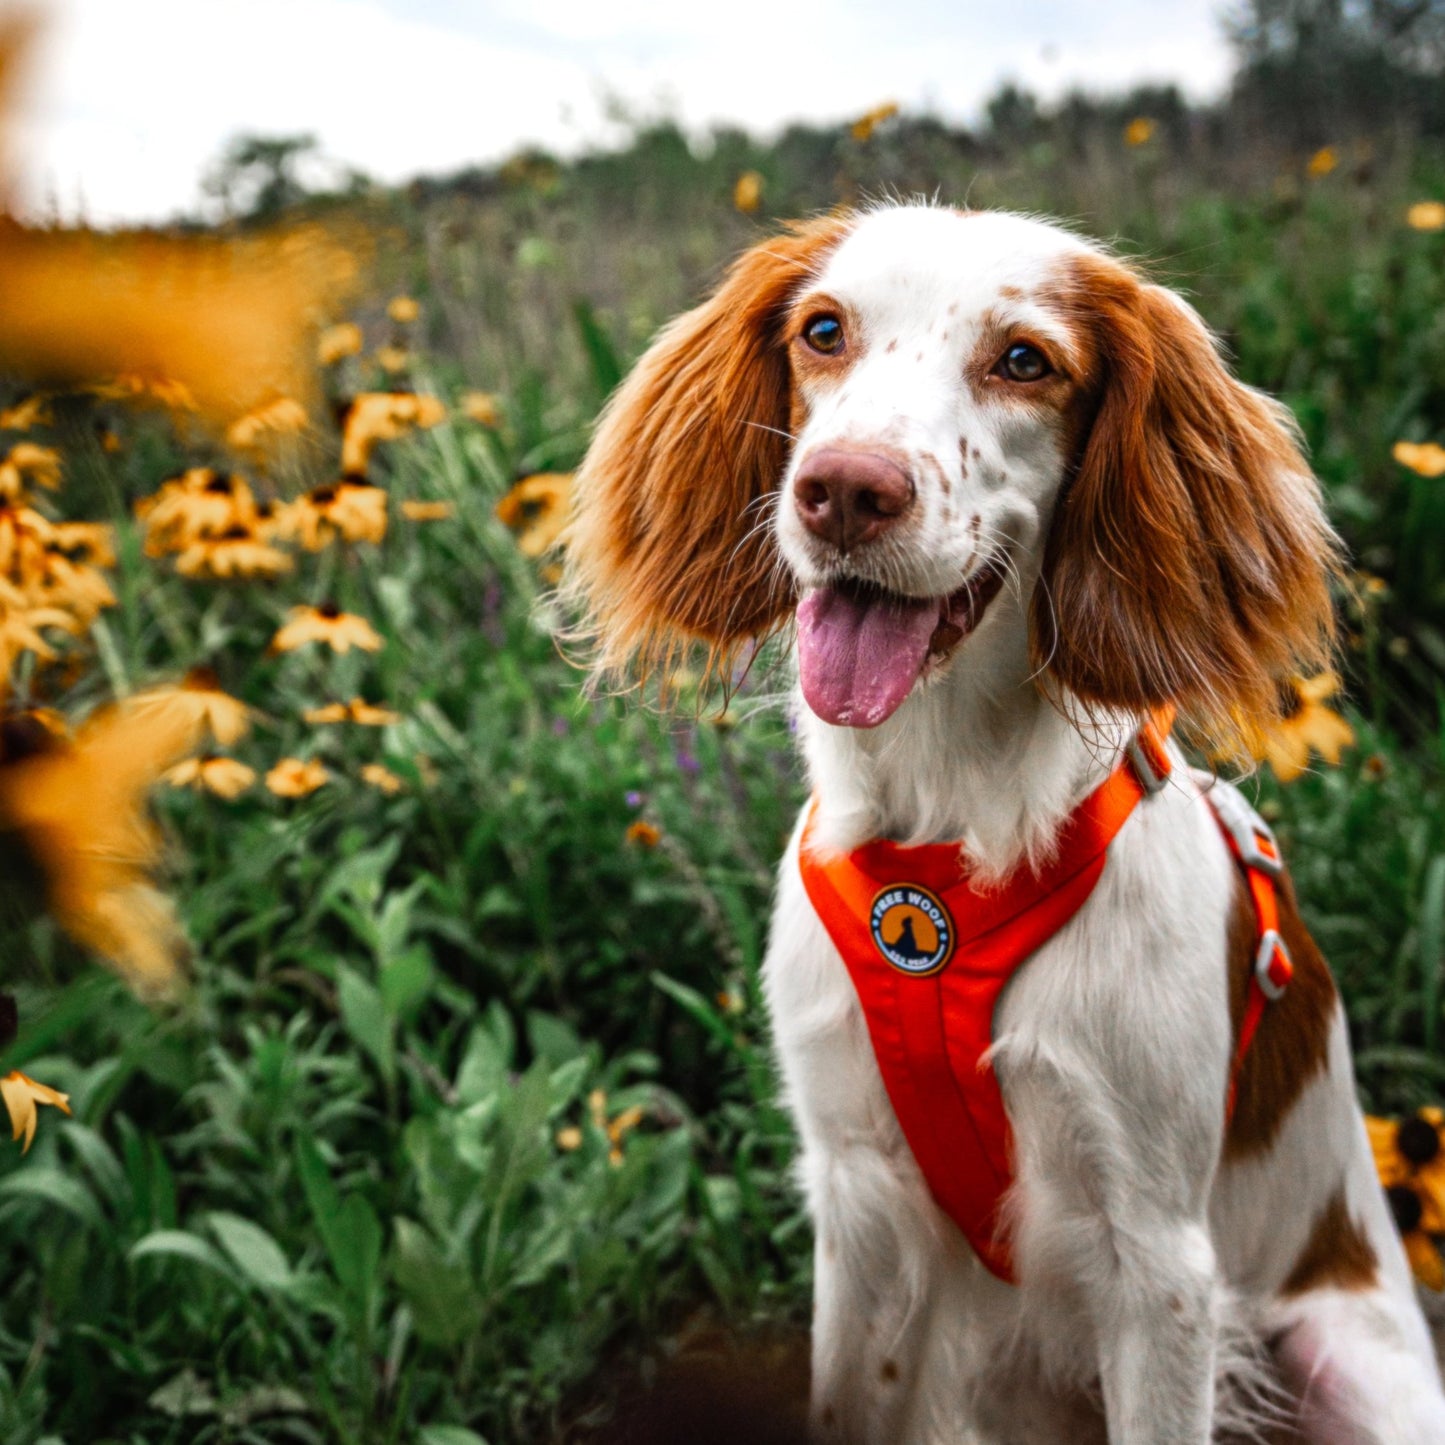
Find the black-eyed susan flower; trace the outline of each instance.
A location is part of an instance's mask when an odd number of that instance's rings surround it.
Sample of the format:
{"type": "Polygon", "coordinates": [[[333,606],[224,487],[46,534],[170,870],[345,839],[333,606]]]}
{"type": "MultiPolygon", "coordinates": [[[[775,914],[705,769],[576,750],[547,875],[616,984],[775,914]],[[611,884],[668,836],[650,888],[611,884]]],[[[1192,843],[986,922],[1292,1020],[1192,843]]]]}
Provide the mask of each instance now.
{"type": "Polygon", "coordinates": [[[1316,179],[1329,175],[1338,167],[1340,158],[1338,150],[1332,146],[1324,146],[1312,154],[1306,165],[1306,172],[1309,177],[1316,179]]]}
{"type": "Polygon", "coordinates": [[[541,556],[557,543],[568,518],[573,473],[539,473],[523,478],[498,502],[495,511],[497,518],[517,535],[518,548],[525,557],[534,558],[541,556]]]}
{"type": "Polygon", "coordinates": [[[317,725],[349,723],[365,726],[385,726],[399,722],[402,715],[392,710],[368,703],[358,696],[345,703],[337,702],[304,711],[303,717],[306,722],[317,725]]]}
{"type": "Polygon", "coordinates": [[[235,527],[254,527],[259,513],[253,492],[242,478],[207,467],[196,467],[162,483],[156,493],[135,502],[134,513],[145,526],[145,553],[153,558],[184,550],[200,538],[217,536],[235,527]]]}
{"type": "Polygon", "coordinates": [[[448,520],[454,515],[453,503],[439,500],[409,500],[401,501],[400,508],[403,516],[409,521],[422,522],[448,520]]]}
{"type": "Polygon", "coordinates": [[[1438,1107],[1429,1107],[1399,1122],[1367,1115],[1366,1124],[1378,1174],[1400,1230],[1413,1271],[1421,1283],[1436,1291],[1445,1290],[1445,1266],[1440,1247],[1445,1232],[1445,1114],[1438,1107]]]}
{"type": "Polygon", "coordinates": [[[52,533],[52,546],[72,559],[102,568],[115,566],[115,528],[109,523],[78,521],[54,522],[52,533]]]}
{"type": "Polygon", "coordinates": [[[256,777],[254,769],[233,758],[222,755],[209,754],[183,760],[170,768],[162,776],[162,780],[171,786],[188,788],[218,796],[228,801],[233,800],[252,786],[256,777]]]}
{"type": "Polygon", "coordinates": [[[1251,748],[1256,758],[1269,763],[1279,781],[1286,783],[1297,778],[1308,768],[1311,752],[1317,752],[1330,767],[1338,765],[1342,750],[1356,742],[1350,723],[1324,703],[1339,691],[1340,679],[1334,672],[1326,672],[1309,679],[1295,678],[1285,686],[1285,706],[1281,720],[1252,740],[1251,748]]]}
{"type": "Polygon", "coordinates": [[[1424,231],[1433,231],[1445,229],[1445,202],[1433,200],[1411,204],[1406,213],[1407,224],[1414,229],[1424,231]]]}
{"type": "Polygon", "coordinates": [[[266,450],[279,437],[299,434],[308,428],[309,417],[305,407],[292,397],[279,396],[272,399],[246,413],[231,424],[226,431],[226,441],[237,450],[254,452],[266,450]]]}
{"type": "Polygon", "coordinates": [[[896,102],[889,101],[876,106],[850,124],[850,134],[854,140],[861,143],[868,141],[879,126],[899,113],[900,107],[896,102]]]}
{"type": "Polygon", "coordinates": [[[483,427],[494,428],[499,425],[500,415],[497,397],[493,394],[477,390],[469,390],[461,397],[460,408],[464,416],[483,427]]]}
{"type": "Polygon", "coordinates": [[[363,782],[385,795],[392,796],[403,791],[405,784],[399,776],[380,763],[368,763],[361,767],[359,774],[363,782]]]}
{"type": "Polygon", "coordinates": [[[44,883],[44,905],[65,933],[110,963],[139,991],[156,994],[173,986],[186,947],[169,900],[155,888],[150,874],[160,852],[160,838],[144,807],[147,790],[189,748],[194,722],[179,712],[143,716],[112,706],[97,711],[69,739],[57,736],[43,720],[27,714],[10,715],[0,726],[0,826],[29,858],[44,883]]]}
{"type": "Polygon", "coordinates": [[[317,360],[323,366],[330,366],[347,357],[358,354],[363,347],[364,339],[361,327],[353,322],[344,322],[329,327],[322,331],[317,342],[317,360]]]}
{"type": "Polygon", "coordinates": [[[52,421],[51,400],[47,394],[37,392],[21,399],[8,407],[0,409],[0,430],[27,431],[36,427],[49,425],[52,421]]]}
{"type": "Polygon", "coordinates": [[[265,784],[269,791],[280,797],[294,799],[308,796],[326,783],[331,775],[319,760],[289,757],[281,760],[266,773],[265,784]]]}
{"type": "Polygon", "coordinates": [[[386,344],[377,348],[374,354],[374,359],[377,365],[390,376],[399,376],[409,368],[412,360],[411,353],[404,347],[392,344],[386,344]]]}
{"type": "Polygon", "coordinates": [[[61,457],[57,449],[30,442],[21,442],[14,445],[0,461],[0,499],[8,501],[24,501],[31,488],[38,486],[50,490],[58,489],[61,481],[61,457]]]}
{"type": "Polygon", "coordinates": [[[392,321],[402,324],[408,324],[416,321],[419,314],[419,304],[415,299],[407,295],[397,295],[388,302],[387,313],[392,321]]]}
{"type": "Polygon", "coordinates": [[[1445,448],[1433,442],[1419,443],[1400,441],[1392,447],[1392,456],[1397,462],[1420,475],[1431,479],[1445,476],[1445,448]]]}
{"type": "Polygon", "coordinates": [[[188,747],[209,737],[227,748],[245,736],[250,727],[252,710],[239,699],[224,691],[215,672],[207,666],[189,670],[178,684],[164,684],[132,695],[117,706],[138,717],[154,721],[159,717],[184,719],[189,725],[188,747]]]}
{"type": "Polygon", "coordinates": [[[764,180],[761,174],[755,170],[749,170],[740,174],[735,181],[733,192],[733,202],[735,209],[744,214],[752,214],[758,210],[763,199],[764,180]]]}
{"type": "Polygon", "coordinates": [[[0,578],[0,699],[3,699],[6,684],[16,659],[23,653],[29,652],[44,660],[52,660],[58,655],[42,634],[42,629],[56,629],[73,634],[81,630],[79,623],[71,613],[58,607],[37,607],[31,604],[25,593],[0,578]]]}
{"type": "Polygon", "coordinates": [[[1153,119],[1143,116],[1139,116],[1130,120],[1123,130],[1123,139],[1126,146],[1136,148],[1147,144],[1155,135],[1156,125],[1153,119]]]}
{"type": "Polygon", "coordinates": [[[445,407],[438,398],[406,392],[372,392],[360,394],[353,399],[342,418],[342,472],[345,476],[359,478],[365,476],[372,451],[377,443],[396,439],[415,428],[430,428],[445,419],[445,407]]]}
{"type": "Polygon", "coordinates": [[[384,640],[365,618],[341,610],[332,602],[319,607],[297,606],[290,609],[287,620],[272,639],[270,650],[277,653],[291,651],[309,642],[321,642],[340,653],[347,653],[354,647],[364,651],[378,651],[384,644],[384,640]]]}
{"type": "Polygon", "coordinates": [[[277,520],[277,536],[297,541],[307,551],[320,551],[335,539],[378,543],[384,539],[388,522],[388,499],[385,490],[363,480],[344,477],[338,481],[318,485],[282,509],[277,520]]]}
{"type": "Polygon", "coordinates": [[[261,578],[274,579],[293,571],[294,561],[291,555],[267,542],[255,527],[237,523],[216,535],[198,536],[176,554],[175,567],[178,574],[194,579],[236,580],[261,578]]]}
{"type": "Polygon", "coordinates": [[[24,1138],[22,1152],[26,1154],[31,1146],[37,1129],[38,1105],[57,1107],[63,1114],[70,1115],[69,1096],[34,1080],[17,1069],[0,1079],[0,1093],[11,1121],[13,1140],[24,1138]]]}

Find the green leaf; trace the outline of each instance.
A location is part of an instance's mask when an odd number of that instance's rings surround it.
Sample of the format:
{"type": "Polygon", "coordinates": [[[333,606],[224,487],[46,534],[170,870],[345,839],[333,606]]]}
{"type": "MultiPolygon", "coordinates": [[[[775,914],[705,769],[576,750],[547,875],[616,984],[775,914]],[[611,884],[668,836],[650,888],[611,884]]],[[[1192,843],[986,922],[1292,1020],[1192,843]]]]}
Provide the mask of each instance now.
{"type": "Polygon", "coordinates": [[[446,1261],[430,1236],[421,1225],[399,1215],[394,1221],[393,1274],[412,1311],[418,1335],[426,1341],[446,1347],[455,1346],[473,1327],[479,1315],[478,1302],[463,1268],[446,1261]]]}
{"type": "Polygon", "coordinates": [[[533,1010],[526,1017],[527,1037],[534,1054],[545,1061],[554,1069],[573,1060],[585,1052],[585,1046],[571,1026],[554,1015],[533,1010]]]}
{"type": "Polygon", "coordinates": [[[419,1445],[487,1445],[485,1438],[468,1428],[452,1425],[432,1425],[421,1428],[418,1435],[419,1445]]]}
{"type": "Polygon", "coordinates": [[[94,1195],[74,1178],[57,1170],[32,1166],[21,1169],[0,1182],[0,1198],[17,1198],[41,1201],[61,1208],[88,1226],[99,1230],[104,1228],[104,1220],[94,1195]]]}
{"type": "Polygon", "coordinates": [[[338,998],[343,1021],[349,1034],[372,1057],[389,1085],[395,1081],[395,1048],[392,1018],[379,991],[374,986],[351,969],[339,964],[336,969],[338,998]]]}
{"type": "Polygon", "coordinates": [[[207,1217],[207,1223],[224,1249],[247,1279],[263,1290],[270,1292],[285,1291],[294,1283],[294,1275],[279,1244],[268,1232],[248,1219],[225,1211],[213,1211],[207,1217]]]}
{"type": "Polygon", "coordinates": [[[436,977],[429,950],[422,944],[415,944],[404,951],[385,957],[380,967],[380,990],[387,1012],[396,1017],[408,1019],[430,995],[436,977]]]}
{"type": "Polygon", "coordinates": [[[209,1242],[194,1234],[179,1230],[157,1230],[146,1235],[132,1246],[126,1255],[131,1261],[150,1257],[181,1259],[202,1265],[234,1282],[236,1277],[231,1265],[209,1242]]]}

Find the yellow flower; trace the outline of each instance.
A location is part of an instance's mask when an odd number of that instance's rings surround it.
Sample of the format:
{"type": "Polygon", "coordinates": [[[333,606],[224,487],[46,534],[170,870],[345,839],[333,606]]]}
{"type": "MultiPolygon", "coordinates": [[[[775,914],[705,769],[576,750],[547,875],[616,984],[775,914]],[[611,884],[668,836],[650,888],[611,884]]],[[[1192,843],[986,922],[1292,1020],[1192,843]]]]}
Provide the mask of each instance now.
{"type": "Polygon", "coordinates": [[[0,411],[0,429],[25,431],[37,426],[49,425],[52,419],[50,408],[50,399],[46,394],[37,392],[0,411]]]}
{"type": "Polygon", "coordinates": [[[99,567],[115,566],[114,528],[111,524],[79,521],[53,523],[52,546],[72,558],[99,567]]]}
{"type": "Polygon", "coordinates": [[[246,451],[264,450],[277,436],[298,434],[308,428],[309,420],[305,407],[293,398],[283,396],[274,399],[247,413],[231,424],[226,433],[227,442],[236,449],[246,451]]]}
{"type": "Polygon", "coordinates": [[[1378,1174],[1403,1239],[1414,1274],[1421,1283],[1436,1291],[1445,1290],[1445,1264],[1438,1245],[1445,1228],[1445,1113],[1438,1107],[1425,1108],[1401,1122],[1367,1115],[1366,1124],[1378,1174]]]}
{"type": "Polygon", "coordinates": [[[0,1079],[0,1092],[12,1123],[12,1138],[17,1141],[24,1135],[23,1153],[28,1152],[37,1130],[37,1104],[55,1106],[67,1115],[71,1115],[68,1095],[34,1081],[17,1069],[0,1079]]]}
{"type": "Polygon", "coordinates": [[[319,485],[283,509],[278,520],[278,535],[298,541],[307,551],[320,551],[336,537],[346,541],[382,542],[387,530],[387,494],[382,488],[358,479],[343,478],[336,482],[319,485]]]}
{"type": "Polygon", "coordinates": [[[215,536],[198,537],[177,554],[175,566],[179,574],[190,578],[222,580],[260,578],[274,579],[293,570],[295,561],[289,554],[263,541],[253,528],[238,524],[215,536]]]}
{"type": "Polygon", "coordinates": [[[404,500],[400,504],[400,510],[406,519],[418,522],[448,520],[455,514],[452,503],[444,501],[404,500]]]}
{"type": "Polygon", "coordinates": [[[894,102],[886,102],[870,110],[853,122],[850,127],[852,138],[858,142],[867,142],[879,125],[899,114],[899,105],[894,102]]]}
{"type": "Polygon", "coordinates": [[[353,646],[365,651],[378,651],[385,642],[365,618],[339,610],[335,604],[327,603],[320,607],[298,606],[291,608],[286,622],[271,640],[270,651],[277,653],[291,651],[308,642],[323,642],[338,653],[348,653],[353,646]]]}
{"type": "Polygon", "coordinates": [[[390,375],[396,375],[407,370],[411,362],[411,354],[403,347],[388,344],[377,348],[373,358],[381,369],[390,375]]]}
{"type": "Polygon", "coordinates": [[[1306,171],[1311,178],[1322,178],[1336,169],[1339,163],[1339,153],[1333,146],[1325,146],[1316,151],[1307,162],[1306,171]]]}
{"type": "Polygon", "coordinates": [[[1406,213],[1407,224],[1412,228],[1423,231],[1429,231],[1445,229],[1445,202],[1437,201],[1417,202],[1410,206],[1406,213]]]}
{"type": "Polygon", "coordinates": [[[1124,143],[1130,147],[1137,147],[1147,144],[1155,135],[1156,123],[1150,118],[1142,116],[1133,118],[1126,126],[1123,133],[1124,143]]]}
{"type": "Polygon", "coordinates": [[[24,500],[30,486],[40,486],[50,490],[58,489],[61,481],[61,457],[56,449],[22,441],[14,445],[5,457],[0,458],[0,498],[9,501],[24,500]]]}
{"type": "Polygon", "coordinates": [[[573,473],[540,473],[523,478],[498,502],[495,511],[499,520],[517,535],[519,549],[524,556],[534,558],[542,555],[557,543],[568,517],[573,473]]]}
{"type": "Polygon", "coordinates": [[[582,1131],[579,1127],[574,1125],[563,1127],[556,1132],[555,1139],[558,1148],[564,1151],[574,1151],[582,1146],[584,1138],[582,1131]]]}
{"type": "Polygon", "coordinates": [[[1328,671],[1310,679],[1295,678],[1287,686],[1288,702],[1282,719],[1251,741],[1251,748],[1255,757],[1270,764],[1280,782],[1287,783],[1299,777],[1308,767],[1311,750],[1318,752],[1328,765],[1338,766],[1342,749],[1355,743],[1355,736],[1349,722],[1323,703],[1339,691],[1340,678],[1328,671]]]}
{"type": "Polygon", "coordinates": [[[333,703],[305,711],[302,716],[306,722],[319,725],[348,722],[364,726],[385,726],[399,722],[402,716],[395,711],[368,703],[359,697],[354,697],[347,703],[333,703]]]}
{"type": "Polygon", "coordinates": [[[155,558],[185,549],[198,539],[219,536],[236,527],[251,528],[257,522],[258,510],[251,488],[238,477],[199,466],[164,482],[155,494],[137,501],[133,510],[145,526],[145,553],[155,558]]]}
{"type": "Polygon", "coordinates": [[[168,770],[162,777],[165,782],[176,787],[190,787],[197,791],[210,793],[228,800],[233,800],[253,785],[256,775],[253,769],[232,758],[216,755],[206,755],[184,760],[168,770]]]}
{"type": "Polygon", "coordinates": [[[443,404],[434,397],[405,392],[371,392],[357,395],[347,409],[342,422],[342,473],[348,477],[359,478],[365,475],[372,450],[376,443],[396,439],[415,427],[428,428],[442,421],[446,414],[443,404]]]}
{"type": "Polygon", "coordinates": [[[80,624],[70,612],[56,607],[38,607],[31,605],[25,594],[8,582],[0,578],[0,700],[3,695],[14,661],[22,652],[31,652],[41,659],[52,660],[58,655],[40,634],[42,628],[57,628],[73,634],[80,630],[80,624]]]}
{"type": "Polygon", "coordinates": [[[739,175],[735,183],[733,194],[733,204],[740,213],[751,214],[758,210],[762,202],[764,187],[764,179],[760,173],[755,170],[748,170],[739,175]]]}
{"type": "Polygon", "coordinates": [[[359,353],[364,343],[362,328],[352,321],[331,326],[322,331],[317,341],[317,360],[323,366],[330,366],[345,358],[359,353]]]}
{"type": "Polygon", "coordinates": [[[1392,456],[1397,462],[1424,477],[1433,478],[1445,476],[1445,447],[1432,442],[1418,444],[1400,440],[1392,449],[1392,456]]]}
{"type": "Polygon", "coordinates": [[[497,399],[493,394],[477,390],[470,390],[463,394],[460,404],[463,414],[469,419],[485,427],[494,428],[499,425],[499,413],[497,399]]]}
{"type": "Polygon", "coordinates": [[[0,827],[19,842],[44,880],[45,906],[67,934],[114,965],[137,989],[154,994],[172,985],[186,946],[168,899],[155,889],[149,874],[160,853],[160,838],[143,807],[148,788],[189,748],[195,727],[192,718],[176,710],[147,715],[109,706],[92,715],[71,739],[57,738],[42,720],[19,715],[0,725],[0,827]]]}
{"type": "Polygon", "coordinates": [[[360,776],[364,782],[386,795],[395,795],[404,789],[404,782],[400,777],[382,765],[375,763],[369,763],[360,768],[360,776]]]}
{"type": "Polygon", "coordinates": [[[419,314],[419,306],[416,300],[409,296],[399,295],[390,300],[387,306],[387,315],[396,323],[407,324],[416,321],[419,314]]]}
{"type": "Polygon", "coordinates": [[[223,690],[215,672],[207,667],[196,667],[187,672],[179,684],[164,684],[133,695],[117,705],[128,713],[154,722],[161,716],[187,719],[190,729],[188,747],[209,736],[223,746],[231,746],[245,736],[249,729],[252,711],[246,704],[223,690]]]}
{"type": "Polygon", "coordinates": [[[301,798],[309,795],[325,784],[330,776],[326,768],[317,759],[303,760],[295,758],[284,758],[268,771],[265,780],[267,788],[275,795],[287,798],[301,798]]]}
{"type": "Polygon", "coordinates": [[[643,819],[636,819],[628,827],[625,834],[626,841],[649,850],[656,848],[660,843],[662,836],[661,830],[653,824],[643,819]]]}

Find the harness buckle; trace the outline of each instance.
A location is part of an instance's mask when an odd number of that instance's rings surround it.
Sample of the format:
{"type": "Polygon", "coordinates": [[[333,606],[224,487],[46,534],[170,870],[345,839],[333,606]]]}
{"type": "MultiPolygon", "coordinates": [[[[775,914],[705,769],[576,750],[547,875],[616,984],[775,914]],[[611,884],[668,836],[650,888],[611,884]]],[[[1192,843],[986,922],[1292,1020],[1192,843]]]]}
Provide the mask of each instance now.
{"type": "Polygon", "coordinates": [[[1261,937],[1254,965],[1254,975],[1260,989],[1266,998],[1272,1002],[1281,998],[1292,979],[1294,970],[1291,958],[1278,931],[1270,928],[1261,937]]]}
{"type": "Polygon", "coordinates": [[[1133,770],[1146,795],[1156,794],[1164,788],[1172,773],[1172,763],[1169,757],[1164,739],[1152,720],[1146,720],[1126,746],[1126,754],[1133,770]]]}
{"type": "Polygon", "coordinates": [[[1283,859],[1272,830],[1248,803],[1237,789],[1221,780],[1215,780],[1207,795],[1217,817],[1229,836],[1241,861],[1248,867],[1257,869],[1276,879],[1283,871],[1283,859]]]}

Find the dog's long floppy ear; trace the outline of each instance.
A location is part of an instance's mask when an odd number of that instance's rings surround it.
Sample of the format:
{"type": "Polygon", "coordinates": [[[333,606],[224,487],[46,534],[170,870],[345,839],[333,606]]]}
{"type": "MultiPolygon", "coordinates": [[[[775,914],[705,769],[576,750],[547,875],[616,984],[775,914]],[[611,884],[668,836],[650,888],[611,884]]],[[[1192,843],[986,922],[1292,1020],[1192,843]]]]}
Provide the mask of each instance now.
{"type": "Polygon", "coordinates": [[[1091,361],[1094,413],[1080,441],[1076,467],[1057,506],[1032,607],[1034,661],[1086,704],[1141,713],[1173,702],[1186,723],[1217,745],[1240,752],[1281,714],[1281,683],[1328,662],[1334,632],[1329,580],[1339,565],[1337,541],[1322,512],[1318,487],[1298,448],[1293,421],[1283,407],[1228,375],[1212,338],[1194,311],[1173,293],[1141,281],[1123,265],[1100,256],[1079,261],[1066,303],[1091,361]]]}
{"type": "Polygon", "coordinates": [[[847,228],[845,220],[830,218],[797,225],[749,250],[734,263],[711,299],[667,325],[608,403],[575,483],[574,513],[567,530],[567,598],[583,611],[599,669],[617,675],[633,663],[642,671],[669,658],[688,640],[704,640],[718,657],[745,639],[763,635],[791,609],[793,598],[775,552],[768,499],[778,486],[790,449],[790,369],[781,327],[788,302],[847,228]]]}

